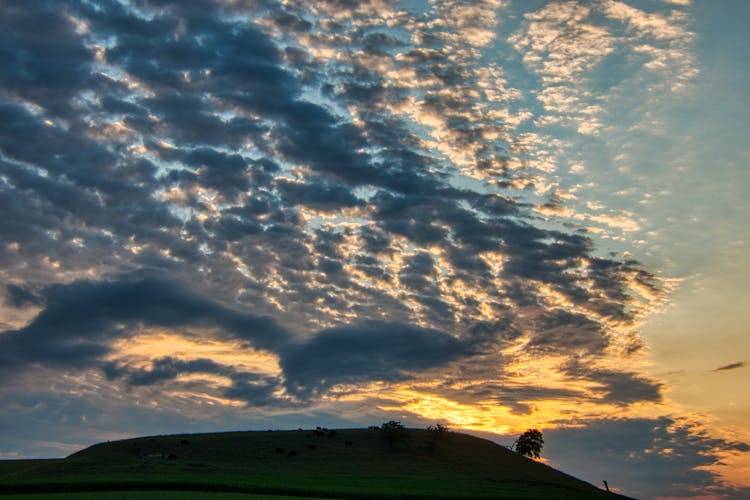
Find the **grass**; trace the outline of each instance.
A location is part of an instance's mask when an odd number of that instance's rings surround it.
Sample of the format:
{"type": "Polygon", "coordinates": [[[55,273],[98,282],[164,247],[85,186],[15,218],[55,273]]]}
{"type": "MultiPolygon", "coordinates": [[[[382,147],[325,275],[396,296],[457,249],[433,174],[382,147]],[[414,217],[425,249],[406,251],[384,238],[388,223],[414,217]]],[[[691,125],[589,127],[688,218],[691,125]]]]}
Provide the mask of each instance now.
{"type": "Polygon", "coordinates": [[[15,500],[143,500],[171,500],[175,499],[186,500],[321,500],[320,497],[300,497],[269,495],[256,495],[244,493],[210,492],[168,491],[100,491],[96,492],[56,493],[15,494],[4,495],[2,499],[15,500]]]}
{"type": "MultiPolygon", "coordinates": [[[[40,493],[127,490],[128,498],[153,498],[130,495],[138,491],[170,490],[179,496],[198,491],[202,495],[234,492],[261,495],[290,495],[297,497],[382,499],[387,498],[488,498],[555,499],[618,498],[591,485],[510,451],[489,441],[458,433],[447,433],[438,438],[426,430],[409,430],[404,441],[391,446],[384,444],[378,430],[353,429],[333,431],[266,431],[144,437],[95,445],[62,460],[26,461],[0,461],[0,493],[40,493]]],[[[38,498],[65,498],[56,495],[38,498]]]]}

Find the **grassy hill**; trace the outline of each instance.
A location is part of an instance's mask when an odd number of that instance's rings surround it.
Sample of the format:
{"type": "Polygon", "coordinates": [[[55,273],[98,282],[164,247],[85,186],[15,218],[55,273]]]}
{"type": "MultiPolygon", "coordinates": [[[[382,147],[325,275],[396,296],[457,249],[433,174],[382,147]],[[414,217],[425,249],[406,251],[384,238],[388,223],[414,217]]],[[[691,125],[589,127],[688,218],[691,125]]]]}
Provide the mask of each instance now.
{"type": "Polygon", "coordinates": [[[507,498],[530,499],[586,499],[625,498],[604,491],[545,465],[523,457],[490,441],[459,433],[438,433],[413,429],[407,430],[402,439],[390,445],[384,442],[378,429],[317,430],[239,432],[145,437],[97,444],[60,460],[0,461],[0,493],[25,492],[76,492],[114,490],[152,490],[232,492],[324,498],[507,498]]]}

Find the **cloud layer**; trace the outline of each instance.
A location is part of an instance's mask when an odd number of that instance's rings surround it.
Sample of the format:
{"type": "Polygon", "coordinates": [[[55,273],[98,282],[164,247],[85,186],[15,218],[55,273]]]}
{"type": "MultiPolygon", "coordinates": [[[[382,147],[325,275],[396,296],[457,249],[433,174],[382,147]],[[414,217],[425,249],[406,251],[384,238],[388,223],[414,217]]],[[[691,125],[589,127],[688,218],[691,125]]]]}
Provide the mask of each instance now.
{"type": "MultiPolygon", "coordinates": [[[[64,349],[72,361],[108,351],[104,346],[77,337],[68,345],[69,328],[104,339],[129,334],[130,323],[175,328],[169,307],[192,309],[180,326],[212,321],[216,327],[236,334],[237,322],[284,317],[285,328],[334,344],[347,338],[336,329],[368,321],[413,324],[402,333],[407,342],[414,329],[447,331],[459,343],[481,331],[486,350],[498,350],[515,340],[540,353],[602,357],[619,344],[637,345],[625,327],[636,319],[644,290],[659,295],[659,281],[636,264],[598,257],[587,234],[538,225],[528,202],[497,186],[515,182],[517,174],[505,168],[515,125],[490,117],[503,106],[504,97],[486,98],[485,69],[479,63],[481,53],[494,39],[494,20],[465,5],[418,14],[383,5],[365,4],[345,13],[325,2],[309,13],[301,6],[273,9],[214,4],[203,6],[102,3],[96,7],[72,2],[57,10],[53,4],[7,9],[6,59],[10,69],[2,111],[3,202],[11,216],[4,226],[4,269],[11,283],[6,293],[9,306],[35,305],[32,290],[52,282],[69,282],[64,300],[53,286],[45,289],[47,304],[34,323],[7,333],[7,344],[46,335],[47,319],[93,299],[103,300],[124,285],[110,279],[125,272],[162,273],[214,298],[216,305],[192,306],[190,296],[174,293],[168,306],[159,305],[160,285],[144,282],[123,293],[132,310],[104,309],[114,327],[97,315],[56,322],[55,349],[64,349]],[[55,36],[37,37],[24,27],[40,16],[55,36]],[[250,316],[223,318],[222,303],[250,316]],[[385,8],[385,24],[371,13],[385,8]],[[32,148],[21,137],[35,137],[32,148]],[[464,44],[451,44],[460,34],[464,44]]],[[[282,327],[263,325],[253,340],[256,348],[273,350],[282,327]]]]}

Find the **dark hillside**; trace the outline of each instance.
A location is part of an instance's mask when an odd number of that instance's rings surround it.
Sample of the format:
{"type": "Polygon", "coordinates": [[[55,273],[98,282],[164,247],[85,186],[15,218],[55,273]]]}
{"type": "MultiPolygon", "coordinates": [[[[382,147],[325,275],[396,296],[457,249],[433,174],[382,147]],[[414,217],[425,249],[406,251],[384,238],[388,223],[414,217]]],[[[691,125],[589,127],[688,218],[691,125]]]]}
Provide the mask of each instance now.
{"type": "Polygon", "coordinates": [[[515,453],[490,441],[459,433],[436,434],[425,430],[407,430],[402,440],[387,444],[378,429],[338,430],[317,430],[244,432],[146,437],[94,445],[59,461],[49,462],[7,474],[0,481],[0,491],[123,489],[139,488],[254,492],[353,498],[525,498],[543,499],[622,498],[515,453]]]}

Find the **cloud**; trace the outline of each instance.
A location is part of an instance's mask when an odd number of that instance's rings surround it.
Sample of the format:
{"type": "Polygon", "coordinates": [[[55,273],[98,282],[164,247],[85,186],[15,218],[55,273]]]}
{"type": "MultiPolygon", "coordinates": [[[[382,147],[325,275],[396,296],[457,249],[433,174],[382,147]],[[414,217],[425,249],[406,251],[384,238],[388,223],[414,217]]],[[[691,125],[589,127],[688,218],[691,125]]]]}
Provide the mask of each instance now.
{"type": "Polygon", "coordinates": [[[103,367],[104,374],[110,380],[123,379],[129,388],[158,385],[165,391],[194,391],[199,394],[212,393],[212,397],[222,397],[232,401],[240,401],[252,407],[271,407],[278,408],[292,405],[292,401],[287,397],[283,396],[281,380],[275,376],[245,371],[236,367],[219,363],[207,358],[200,358],[185,360],[169,356],[153,359],[149,368],[135,368],[128,365],[126,361],[108,362],[103,367]],[[200,378],[185,379],[186,375],[193,375],[213,377],[218,376],[228,379],[229,383],[220,388],[202,382],[200,378]]]}
{"type": "Polygon", "coordinates": [[[539,319],[536,329],[528,345],[534,349],[564,352],[570,352],[580,350],[587,350],[595,352],[605,349],[608,345],[608,340],[599,323],[592,321],[583,315],[572,314],[566,311],[552,310],[539,319]]]}
{"type": "Polygon", "coordinates": [[[286,376],[289,390],[294,393],[316,392],[334,385],[367,382],[375,380],[388,381],[403,380],[414,374],[461,359],[476,353],[473,343],[459,340],[441,331],[399,324],[372,321],[360,324],[320,331],[308,341],[287,346],[282,352],[281,365],[286,376]]]}
{"type": "Polygon", "coordinates": [[[132,278],[118,281],[94,283],[85,281],[64,285],[52,285],[42,292],[45,307],[29,324],[17,330],[7,331],[0,337],[1,355],[4,370],[18,370],[37,363],[49,365],[82,367],[96,365],[100,358],[111,351],[112,340],[133,335],[139,327],[219,327],[236,338],[249,341],[259,349],[274,349],[287,340],[289,334],[272,319],[237,312],[191,292],[175,283],[153,278],[140,279],[132,278]]]}
{"type": "Polygon", "coordinates": [[[574,359],[562,366],[562,371],[573,380],[588,380],[597,384],[601,393],[601,402],[624,406],[640,402],[660,402],[662,398],[661,390],[664,385],[660,382],[648,378],[635,372],[624,371],[588,366],[585,359],[574,359]]]}
{"type": "MultiPolygon", "coordinates": [[[[161,7],[111,2],[98,5],[68,3],[62,11],[40,6],[46,23],[57,31],[70,75],[61,75],[60,94],[48,101],[43,77],[50,65],[44,54],[52,40],[10,27],[6,54],[28,52],[39,59],[12,59],[40,87],[26,93],[6,80],[1,109],[0,160],[3,172],[0,202],[9,216],[0,227],[6,246],[0,250],[3,265],[19,285],[38,290],[52,282],[111,281],[135,269],[167,273],[205,295],[309,330],[387,318],[453,332],[458,338],[479,322],[505,321],[518,331],[542,325],[534,345],[562,353],[575,348],[599,353],[609,342],[600,332],[633,320],[640,285],[657,280],[635,264],[596,257],[593,241],[583,234],[540,226],[531,207],[511,186],[532,185],[512,153],[519,145],[512,123],[503,123],[521,92],[508,86],[502,67],[484,64],[478,50],[493,42],[496,17],[508,5],[490,2],[481,6],[439,6],[418,15],[379,4],[381,17],[371,17],[372,6],[353,7],[342,16],[331,6],[309,13],[303,5],[272,8],[222,4],[214,9],[166,3],[161,7]],[[39,138],[32,148],[23,137],[39,138]],[[336,21],[319,17],[330,10],[336,21]]],[[[20,27],[39,12],[19,2],[10,12],[20,27]]],[[[528,15],[528,24],[547,15],[528,15]]]]}
{"type": "MultiPolygon", "coordinates": [[[[156,278],[126,279],[115,282],[79,282],[68,285],[55,285],[43,291],[45,307],[27,326],[0,335],[4,370],[20,371],[32,365],[74,367],[99,366],[110,379],[123,379],[131,386],[151,385],[174,380],[181,374],[211,374],[229,377],[234,383],[226,392],[227,396],[249,398],[259,386],[252,378],[258,376],[206,358],[184,359],[169,356],[153,359],[148,369],[129,366],[126,359],[104,362],[105,355],[118,354],[113,349],[114,341],[135,337],[141,328],[160,327],[176,330],[218,328],[218,336],[246,341],[254,348],[266,350],[278,355],[287,390],[292,394],[307,397],[312,393],[320,394],[334,385],[378,381],[402,380],[421,372],[477,353],[477,341],[459,340],[441,331],[401,324],[374,321],[314,332],[308,340],[297,339],[272,319],[232,310],[187,290],[179,284],[156,278]]],[[[271,393],[280,389],[278,380],[264,382],[263,401],[269,402],[271,393]]]]}
{"type": "MultiPolygon", "coordinates": [[[[229,5],[206,13],[177,3],[156,9],[108,3],[96,8],[71,3],[60,25],[70,24],[68,36],[85,49],[79,56],[97,78],[77,81],[75,117],[87,126],[71,127],[70,119],[43,105],[8,97],[3,109],[8,139],[0,145],[9,188],[0,198],[14,218],[0,229],[19,250],[4,252],[4,266],[17,268],[18,281],[51,282],[63,271],[71,281],[86,276],[112,276],[138,268],[168,270],[179,280],[192,281],[194,268],[201,271],[201,291],[229,302],[240,288],[243,305],[306,328],[314,322],[326,327],[316,300],[326,300],[334,322],[345,323],[342,312],[354,306],[363,320],[392,316],[411,323],[417,315],[434,328],[447,322],[458,334],[505,300],[539,305],[541,301],[513,295],[528,280],[527,294],[539,297],[537,284],[573,301],[593,332],[612,318],[628,320],[628,279],[640,269],[593,256],[593,243],[585,236],[540,228],[526,203],[485,186],[482,171],[496,169],[503,178],[514,175],[498,163],[506,147],[487,138],[511,133],[491,123],[491,112],[472,88],[499,90],[486,79],[502,70],[482,67],[474,50],[490,42],[485,35],[501,5],[485,5],[486,16],[477,16],[476,8],[447,9],[454,14],[434,23],[385,8],[383,16],[405,26],[415,22],[419,36],[410,40],[392,26],[380,25],[380,37],[361,27],[374,21],[363,9],[330,25],[297,7],[279,11],[229,5]],[[417,127],[425,114],[445,117],[433,131],[449,149],[438,156],[417,127]],[[435,273],[416,273],[411,258],[392,260],[409,245],[408,253],[435,261],[435,273]],[[311,256],[310,248],[333,235],[343,235],[333,252],[311,256]],[[409,67],[416,63],[418,93],[391,73],[409,67]],[[583,285],[585,273],[594,273],[602,286],[592,292],[583,285]],[[23,147],[20,134],[43,138],[40,148],[23,147]],[[338,58],[316,57],[314,50],[328,47],[338,58]],[[21,269],[32,258],[39,274],[32,276],[21,269]],[[369,276],[352,288],[354,268],[369,276]],[[476,164],[456,152],[474,151],[476,164]],[[357,56],[362,49],[372,52],[373,61],[357,56]],[[243,16],[260,20],[257,24],[239,23],[243,16]],[[480,310],[475,296],[486,296],[480,310]],[[372,51],[375,41],[386,44],[372,51]]],[[[594,334],[579,338],[598,350],[603,340],[594,334]]]]}
{"type": "Polygon", "coordinates": [[[348,188],[344,185],[338,185],[330,181],[309,181],[304,183],[290,182],[282,180],[277,185],[279,191],[290,204],[297,204],[304,205],[323,210],[336,210],[346,207],[350,207],[362,205],[362,201],[348,188]]]}
{"type": "Polygon", "coordinates": [[[579,427],[564,427],[545,431],[545,454],[554,463],[568,462],[582,472],[581,478],[595,484],[601,484],[601,480],[606,479],[610,486],[627,495],[643,498],[693,496],[702,491],[719,496],[724,493],[730,494],[734,488],[725,484],[705,467],[719,465],[724,454],[743,453],[750,449],[746,443],[713,438],[708,436],[698,427],[688,421],[664,417],[601,420],[592,420],[579,427]]]}
{"type": "Polygon", "coordinates": [[[21,308],[31,306],[41,306],[45,303],[40,297],[33,292],[21,286],[12,284],[6,285],[5,302],[12,307],[17,308],[21,308]]]}
{"type": "Polygon", "coordinates": [[[498,404],[509,406],[513,413],[519,415],[533,415],[535,403],[553,400],[567,400],[574,399],[583,400],[587,398],[581,390],[566,388],[537,386],[531,385],[511,385],[509,384],[497,386],[491,384],[484,386],[479,386],[475,389],[477,397],[491,397],[495,398],[498,404]]]}
{"type": "Polygon", "coordinates": [[[104,372],[107,377],[112,379],[126,376],[128,384],[135,386],[151,385],[168,380],[174,380],[179,374],[190,373],[231,374],[232,370],[210,359],[202,358],[187,361],[169,356],[153,360],[150,369],[135,369],[115,363],[107,363],[104,367],[104,372]]]}
{"type": "Polygon", "coordinates": [[[736,362],[721,366],[713,370],[714,372],[721,371],[731,370],[745,367],[746,363],[743,361],[739,362],[736,362]]]}
{"type": "Polygon", "coordinates": [[[76,31],[76,25],[65,16],[69,9],[54,2],[42,1],[32,9],[20,2],[6,3],[1,22],[2,26],[0,61],[5,69],[0,77],[0,87],[28,103],[33,103],[65,118],[71,118],[75,115],[70,102],[80,89],[96,82],[97,78],[92,71],[94,56],[82,42],[76,31]]]}
{"type": "Polygon", "coordinates": [[[545,112],[536,118],[539,125],[560,125],[568,127],[583,135],[598,135],[605,125],[606,108],[600,103],[615,94],[616,90],[639,75],[643,70],[664,71],[671,76],[667,79],[682,83],[672,83],[672,89],[676,89],[695,76],[696,70],[688,48],[694,36],[688,28],[687,15],[677,10],[666,13],[645,11],[616,0],[609,1],[590,5],[567,1],[547,2],[539,8],[524,14],[524,20],[519,29],[509,37],[509,42],[521,55],[524,65],[540,78],[541,84],[536,95],[545,112]],[[646,57],[642,64],[633,62],[646,57]],[[606,82],[597,75],[606,75],[606,82]]]}

